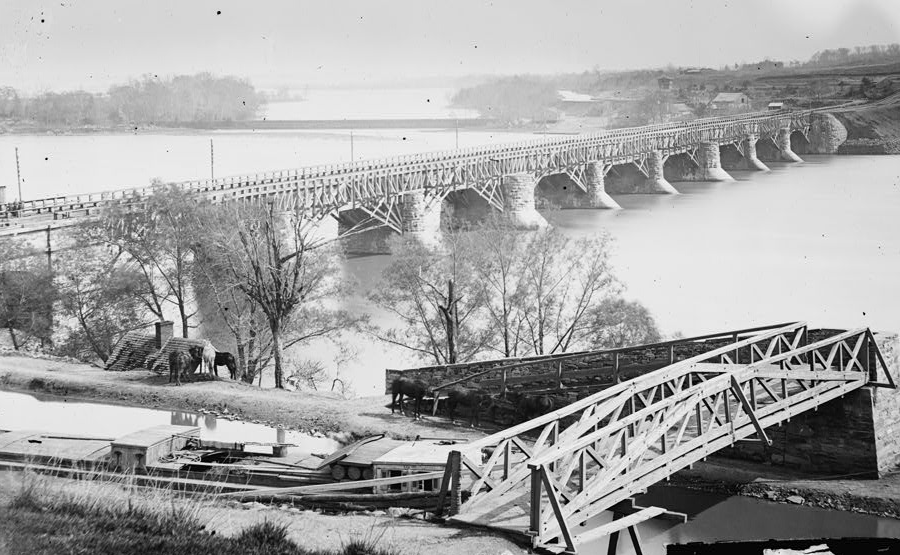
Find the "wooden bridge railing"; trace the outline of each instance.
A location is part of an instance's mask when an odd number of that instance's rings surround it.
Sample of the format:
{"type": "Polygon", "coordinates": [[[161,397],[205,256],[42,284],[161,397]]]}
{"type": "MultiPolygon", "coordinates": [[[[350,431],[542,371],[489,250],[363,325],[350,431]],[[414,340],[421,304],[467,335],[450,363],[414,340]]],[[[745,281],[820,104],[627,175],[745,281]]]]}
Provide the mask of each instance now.
{"type": "MultiPolygon", "coordinates": [[[[452,180],[457,186],[467,186],[473,180],[532,169],[544,159],[555,166],[576,164],[600,158],[615,162],[653,150],[676,151],[704,141],[732,140],[748,133],[770,133],[775,129],[788,125],[800,126],[811,111],[778,111],[699,119],[691,122],[652,125],[572,136],[536,139],[511,143],[327,165],[238,176],[181,182],[174,185],[213,196],[217,195],[224,200],[264,194],[293,193],[302,196],[301,206],[315,207],[317,203],[343,203],[430,187],[447,187],[452,180]]],[[[11,213],[17,217],[100,206],[109,202],[153,194],[153,186],[25,201],[17,204],[0,205],[0,213],[11,213]]]]}
{"type": "MultiPolygon", "coordinates": [[[[477,479],[471,487],[471,495],[457,519],[488,525],[500,507],[527,496],[528,503],[527,526],[539,546],[575,552],[578,544],[621,530],[633,521],[622,519],[576,536],[572,527],[636,495],[641,490],[717,450],[754,435],[768,443],[765,428],[868,384],[894,388],[894,382],[869,329],[852,330],[803,346],[807,326],[796,323],[728,345],[612,387],[565,408],[476,442],[480,446],[494,450],[485,464],[463,457],[461,462],[477,479]],[[750,364],[734,364],[734,351],[747,348],[756,360],[750,364]],[[526,436],[537,432],[536,441],[526,436]]],[[[651,518],[664,510],[646,510],[639,518],[651,518]]]]}
{"type": "MultiPolygon", "coordinates": [[[[658,351],[664,356],[654,356],[654,363],[661,366],[674,364],[679,356],[693,356],[692,348],[703,342],[722,340],[734,343],[747,336],[785,327],[789,323],[780,323],[683,338],[661,342],[618,348],[530,357],[507,364],[498,364],[503,361],[488,361],[406,370],[412,373],[419,374],[446,368],[461,370],[467,367],[493,366],[440,384],[432,389],[434,398],[433,413],[437,413],[439,395],[452,387],[478,387],[489,392],[504,395],[512,385],[545,380],[554,382],[557,390],[562,389],[568,380],[607,376],[614,382],[634,376],[632,372],[623,373],[623,363],[630,355],[658,351]],[[516,371],[526,368],[547,368],[545,373],[514,376],[516,371]],[[583,363],[587,368],[581,368],[577,363],[583,363]]],[[[639,365],[638,372],[645,373],[656,368],[646,363],[639,365]]]]}

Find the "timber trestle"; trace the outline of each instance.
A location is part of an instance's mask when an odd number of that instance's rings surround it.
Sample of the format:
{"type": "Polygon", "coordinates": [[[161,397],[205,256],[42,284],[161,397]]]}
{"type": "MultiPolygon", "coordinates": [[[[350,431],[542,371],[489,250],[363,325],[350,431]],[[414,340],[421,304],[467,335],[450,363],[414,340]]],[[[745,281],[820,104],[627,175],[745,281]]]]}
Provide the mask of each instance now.
{"type": "Polygon", "coordinates": [[[574,553],[587,542],[609,536],[613,553],[620,533],[626,531],[639,547],[638,523],[661,516],[673,516],[663,507],[635,507],[634,497],[661,480],[723,448],[750,438],[771,445],[765,429],[867,385],[895,388],[894,380],[871,332],[867,328],[835,333],[809,344],[807,325],[798,322],[770,329],[617,384],[560,409],[468,444],[460,462],[463,474],[470,474],[467,497],[453,521],[530,535],[533,547],[554,552],[574,553]],[[613,521],[578,533],[579,526],[609,510],[615,515],[613,521]],[[474,450],[481,449],[481,460],[470,458],[474,450]]]}
{"type": "MultiPolygon", "coordinates": [[[[648,175],[648,157],[686,153],[692,157],[700,144],[739,144],[748,137],[774,137],[781,131],[806,133],[810,126],[810,117],[816,110],[784,110],[705,118],[687,122],[660,124],[560,137],[555,137],[453,150],[228,177],[178,182],[171,185],[196,193],[216,203],[258,199],[274,202],[280,209],[299,211],[305,220],[316,222],[330,216],[338,218],[341,211],[358,210],[366,217],[344,232],[348,234],[379,227],[388,227],[398,231],[402,228],[397,202],[417,194],[425,194],[429,205],[439,203],[452,191],[471,190],[497,211],[503,211],[505,206],[501,184],[506,176],[524,173],[536,178],[553,174],[568,174],[582,191],[587,191],[584,176],[587,166],[600,162],[605,172],[617,164],[634,165],[643,175],[648,175]]],[[[118,202],[140,211],[148,195],[156,193],[158,187],[146,186],[110,191],[4,203],[0,199],[0,236],[71,226],[81,219],[94,217],[105,207],[118,202]]]]}

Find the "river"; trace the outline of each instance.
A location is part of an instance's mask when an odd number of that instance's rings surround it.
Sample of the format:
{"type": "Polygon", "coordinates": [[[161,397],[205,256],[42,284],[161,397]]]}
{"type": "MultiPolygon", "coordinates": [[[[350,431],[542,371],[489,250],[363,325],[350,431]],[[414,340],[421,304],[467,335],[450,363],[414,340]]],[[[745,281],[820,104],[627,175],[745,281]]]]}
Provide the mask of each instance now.
{"type": "MultiPolygon", "coordinates": [[[[616,195],[622,210],[564,210],[543,213],[550,222],[574,236],[608,230],[614,239],[613,263],[618,277],[627,287],[626,296],[641,301],[652,311],[663,333],[688,335],[794,320],[805,320],[814,326],[852,327],[865,325],[877,330],[900,330],[900,296],[894,288],[900,257],[900,161],[890,156],[806,156],[803,164],[772,164],[769,173],[732,172],[737,181],[718,183],[674,183],[681,195],[616,195]]],[[[351,159],[351,131],[261,131],[164,133],[140,130],[133,134],[0,135],[0,185],[7,185],[10,198],[16,195],[14,148],[19,147],[25,198],[144,185],[152,179],[175,180],[209,176],[210,166],[209,138],[213,138],[215,175],[238,174],[351,159]]],[[[447,90],[420,89],[405,93],[401,102],[366,92],[310,93],[308,101],[270,105],[269,114],[300,120],[357,103],[356,117],[384,114],[409,117],[460,115],[449,107],[447,90]]],[[[353,158],[360,159],[534,138],[529,134],[449,129],[372,129],[353,132],[353,158]]],[[[360,356],[338,369],[358,394],[377,394],[383,387],[383,368],[420,364],[403,351],[357,336],[352,341],[360,356]]],[[[348,309],[372,311],[364,297],[391,259],[388,255],[348,259],[345,270],[359,281],[359,295],[345,301],[348,309]]],[[[332,345],[313,345],[302,356],[331,363],[332,345]]]]}

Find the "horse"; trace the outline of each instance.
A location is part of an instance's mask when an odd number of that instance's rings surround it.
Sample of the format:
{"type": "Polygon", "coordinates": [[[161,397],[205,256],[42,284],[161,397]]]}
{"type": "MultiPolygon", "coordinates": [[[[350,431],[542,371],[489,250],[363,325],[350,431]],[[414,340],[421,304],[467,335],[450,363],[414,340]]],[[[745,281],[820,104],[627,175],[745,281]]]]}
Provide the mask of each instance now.
{"type": "Polygon", "coordinates": [[[510,401],[514,404],[516,412],[523,421],[527,421],[552,411],[555,407],[554,399],[548,395],[532,395],[516,393],[509,393],[510,401]]]}
{"type": "Polygon", "coordinates": [[[197,372],[198,367],[202,366],[203,360],[203,347],[201,346],[193,345],[188,348],[188,352],[192,359],[191,373],[197,372]]]}
{"type": "Polygon", "coordinates": [[[465,406],[469,408],[470,412],[470,428],[480,423],[480,413],[486,400],[490,401],[480,390],[476,389],[452,388],[447,393],[446,405],[449,418],[453,421],[456,408],[460,406],[465,406]]]}
{"type": "Polygon", "coordinates": [[[169,383],[172,383],[174,377],[175,385],[181,385],[181,376],[193,371],[195,367],[192,355],[190,353],[182,351],[172,351],[169,355],[169,383]]]}
{"type": "Polygon", "coordinates": [[[202,350],[202,357],[203,367],[211,376],[215,371],[215,375],[218,376],[217,368],[215,364],[216,350],[210,341],[206,340],[205,339],[202,350]]]}
{"type": "Polygon", "coordinates": [[[415,400],[414,416],[418,419],[421,414],[420,410],[422,400],[427,390],[427,385],[420,380],[412,380],[404,378],[396,378],[392,383],[391,392],[392,390],[392,404],[391,402],[392,415],[395,411],[395,405],[399,394],[399,405],[401,414],[404,414],[403,409],[403,400],[405,395],[415,400]]]}
{"type": "Polygon", "coordinates": [[[216,374],[218,377],[217,368],[219,366],[226,366],[228,369],[232,380],[237,379],[237,368],[234,356],[229,352],[216,352],[214,359],[214,368],[216,368],[216,374]]]}

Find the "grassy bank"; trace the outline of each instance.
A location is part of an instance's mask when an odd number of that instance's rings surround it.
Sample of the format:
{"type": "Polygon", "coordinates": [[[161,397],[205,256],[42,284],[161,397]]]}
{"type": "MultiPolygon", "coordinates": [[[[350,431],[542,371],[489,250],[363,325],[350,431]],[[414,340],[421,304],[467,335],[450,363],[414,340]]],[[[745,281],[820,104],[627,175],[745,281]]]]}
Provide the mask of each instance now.
{"type": "Polygon", "coordinates": [[[471,555],[494,555],[505,551],[522,552],[514,543],[483,531],[466,531],[432,524],[411,518],[392,518],[384,513],[330,515],[286,506],[274,507],[216,499],[212,493],[184,495],[169,491],[136,487],[126,478],[116,482],[76,481],[28,472],[0,472],[0,554],[12,553],[25,555],[67,553],[160,555],[302,555],[306,554],[367,555],[449,555],[460,553],[471,555]]]}
{"type": "Polygon", "coordinates": [[[900,154],[900,92],[888,98],[868,106],[864,105],[853,110],[842,111],[834,114],[846,128],[848,133],[847,140],[839,147],[838,154],[900,154]]]}

